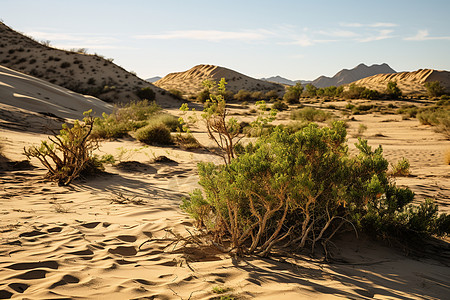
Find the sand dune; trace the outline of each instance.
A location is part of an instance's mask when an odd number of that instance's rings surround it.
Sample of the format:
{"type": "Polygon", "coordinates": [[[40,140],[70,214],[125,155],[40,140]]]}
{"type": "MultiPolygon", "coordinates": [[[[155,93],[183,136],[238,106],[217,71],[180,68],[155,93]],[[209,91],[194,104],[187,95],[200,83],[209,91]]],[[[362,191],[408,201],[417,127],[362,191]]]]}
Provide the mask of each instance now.
{"type": "Polygon", "coordinates": [[[17,32],[0,22],[0,34],[1,38],[0,49],[0,64],[13,69],[42,79],[77,92],[84,94],[94,95],[105,101],[112,102],[127,102],[131,100],[139,100],[134,91],[144,87],[151,87],[156,93],[156,100],[164,105],[170,105],[173,101],[163,90],[129,72],[121,67],[113,63],[113,59],[107,59],[99,55],[91,55],[80,52],[76,52],[57,49],[44,45],[22,34],[17,32]]]}
{"type": "Polygon", "coordinates": [[[359,85],[382,92],[386,89],[387,83],[390,81],[396,81],[398,86],[404,94],[426,94],[426,89],[424,85],[426,82],[439,81],[444,88],[448,91],[450,91],[450,71],[441,71],[429,69],[422,69],[412,72],[403,72],[392,74],[380,74],[369,77],[353,82],[357,85],[359,85]]]}
{"type": "Polygon", "coordinates": [[[167,90],[174,89],[181,91],[186,95],[195,95],[204,89],[202,82],[205,80],[212,80],[218,82],[221,78],[225,78],[227,82],[227,89],[235,93],[242,89],[250,91],[263,91],[276,90],[280,92],[284,91],[283,86],[250,77],[229,69],[223,67],[211,65],[198,65],[188,70],[183,72],[170,73],[153,84],[167,90]]]}
{"type": "Polygon", "coordinates": [[[18,129],[26,131],[32,130],[39,131],[43,131],[47,127],[60,127],[59,123],[73,119],[81,119],[83,116],[83,112],[92,109],[96,115],[100,115],[104,112],[109,113],[113,110],[111,105],[95,97],[82,95],[34,77],[0,66],[0,126],[18,129]]]}

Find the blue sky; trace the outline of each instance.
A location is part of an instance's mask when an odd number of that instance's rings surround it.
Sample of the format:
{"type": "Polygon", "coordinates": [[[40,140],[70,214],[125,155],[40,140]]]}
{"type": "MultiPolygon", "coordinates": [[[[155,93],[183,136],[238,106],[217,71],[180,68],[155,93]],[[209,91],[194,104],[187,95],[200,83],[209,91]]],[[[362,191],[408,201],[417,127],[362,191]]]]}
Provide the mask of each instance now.
{"type": "Polygon", "coordinates": [[[411,71],[423,68],[450,70],[450,0],[417,1],[413,0],[367,1],[342,0],[338,1],[294,1],[242,0],[238,1],[166,0],[153,1],[49,0],[0,0],[1,7],[0,18],[9,26],[39,40],[50,40],[52,46],[68,49],[73,48],[87,48],[89,53],[97,53],[114,59],[114,62],[144,78],[186,70],[198,64],[213,64],[223,66],[257,78],[278,75],[291,79],[314,79],[321,75],[332,76],[342,68],[352,68],[360,63],[371,64],[387,63],[397,71],[411,71]]]}

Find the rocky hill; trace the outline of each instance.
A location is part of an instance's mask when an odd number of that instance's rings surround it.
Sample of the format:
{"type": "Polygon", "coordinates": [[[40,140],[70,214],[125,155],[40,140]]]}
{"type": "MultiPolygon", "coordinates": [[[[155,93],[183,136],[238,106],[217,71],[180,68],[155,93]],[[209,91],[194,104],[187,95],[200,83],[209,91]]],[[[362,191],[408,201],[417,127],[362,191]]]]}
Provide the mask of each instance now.
{"type": "Polygon", "coordinates": [[[332,77],[321,76],[316,79],[312,81],[312,85],[321,88],[332,86],[338,86],[350,83],[358,80],[364,78],[378,74],[386,74],[397,73],[388,65],[384,63],[380,65],[373,64],[375,65],[368,66],[364,64],[360,64],[356,67],[350,70],[346,69],[341,70],[332,77]]]}
{"type": "Polygon", "coordinates": [[[402,90],[403,94],[424,94],[427,92],[424,85],[426,82],[439,81],[446,91],[450,92],[450,71],[441,71],[429,69],[422,69],[412,72],[401,72],[393,74],[380,74],[361,79],[352,83],[382,92],[386,89],[388,81],[393,81],[397,82],[398,87],[402,90]]]}
{"type": "Polygon", "coordinates": [[[227,82],[227,89],[235,93],[242,89],[249,91],[264,91],[275,90],[281,92],[285,91],[282,85],[253,78],[223,67],[212,65],[197,65],[189,70],[182,72],[171,73],[154,83],[157,86],[167,90],[175,89],[180,91],[185,95],[189,96],[198,94],[204,88],[202,84],[203,80],[212,80],[218,82],[221,78],[225,78],[227,82]]]}
{"type": "Polygon", "coordinates": [[[162,104],[170,104],[171,98],[161,89],[142,79],[113,63],[111,59],[106,59],[98,55],[92,55],[84,53],[83,48],[78,52],[55,49],[17,32],[0,21],[0,65],[28,74],[79,93],[92,95],[108,102],[127,102],[131,100],[139,100],[134,91],[146,87],[151,87],[156,93],[156,100],[162,104]]]}
{"type": "Polygon", "coordinates": [[[296,84],[296,81],[291,80],[277,75],[278,76],[274,76],[266,78],[261,78],[261,80],[287,85],[288,85],[292,86],[296,84]]]}

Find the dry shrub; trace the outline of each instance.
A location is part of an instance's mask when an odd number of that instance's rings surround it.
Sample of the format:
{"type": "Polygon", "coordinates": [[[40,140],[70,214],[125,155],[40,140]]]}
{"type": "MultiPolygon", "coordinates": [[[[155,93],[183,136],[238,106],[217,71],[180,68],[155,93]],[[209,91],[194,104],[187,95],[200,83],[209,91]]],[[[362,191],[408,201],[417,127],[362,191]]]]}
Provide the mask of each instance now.
{"type": "Polygon", "coordinates": [[[67,124],[63,124],[59,134],[55,134],[53,137],[49,137],[50,142],[46,141],[42,141],[40,147],[32,146],[24,149],[24,153],[28,159],[33,157],[38,159],[48,170],[46,177],[56,182],[60,185],[68,185],[83,172],[90,173],[96,173],[102,171],[103,163],[97,157],[93,155],[93,151],[98,149],[98,142],[90,136],[93,128],[94,118],[90,115],[92,110],[84,113],[85,117],[81,122],[77,120],[71,128],[67,124]]]}
{"type": "Polygon", "coordinates": [[[169,128],[165,124],[161,123],[153,123],[155,124],[150,124],[144,127],[143,127],[136,131],[136,139],[144,143],[152,145],[171,145],[173,142],[170,132],[169,128]]]}

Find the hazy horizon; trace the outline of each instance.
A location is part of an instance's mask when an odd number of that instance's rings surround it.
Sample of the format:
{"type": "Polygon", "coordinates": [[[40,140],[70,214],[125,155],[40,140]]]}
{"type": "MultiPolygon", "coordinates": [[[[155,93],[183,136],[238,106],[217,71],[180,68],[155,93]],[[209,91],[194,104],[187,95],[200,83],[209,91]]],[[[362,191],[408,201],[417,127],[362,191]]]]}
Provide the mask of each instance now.
{"type": "Polygon", "coordinates": [[[51,46],[64,49],[77,48],[87,48],[89,54],[96,53],[114,59],[115,63],[145,79],[187,70],[198,64],[212,64],[222,66],[256,78],[279,76],[293,80],[312,80],[322,75],[331,77],[342,69],[351,69],[362,63],[369,65],[386,63],[396,71],[412,71],[422,68],[450,70],[448,55],[450,48],[450,21],[447,16],[450,6],[450,1],[379,1],[375,3],[362,3],[358,1],[324,1],[316,2],[294,1],[230,1],[226,3],[203,1],[188,2],[184,1],[89,1],[68,2],[44,0],[40,1],[18,1],[4,0],[0,17],[5,24],[38,40],[50,40],[51,46]]]}

